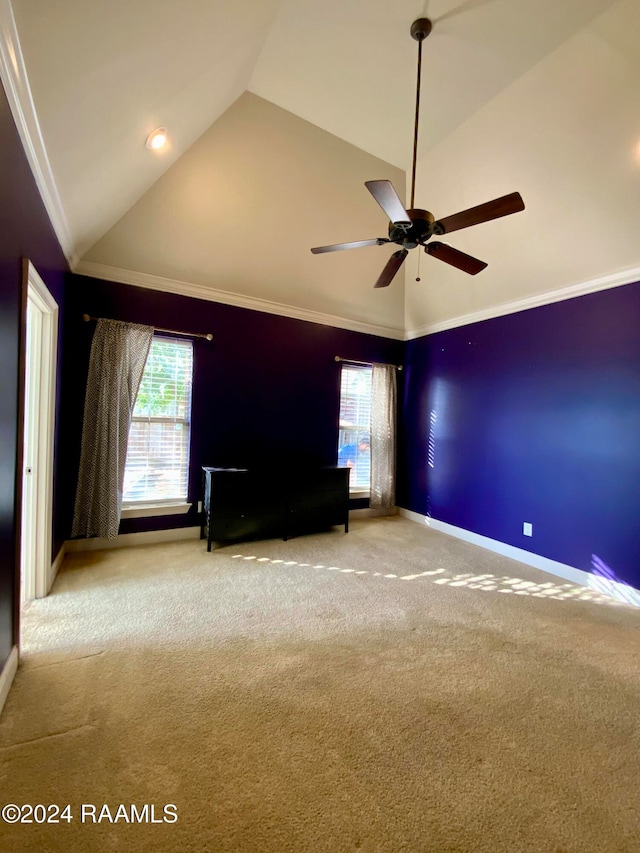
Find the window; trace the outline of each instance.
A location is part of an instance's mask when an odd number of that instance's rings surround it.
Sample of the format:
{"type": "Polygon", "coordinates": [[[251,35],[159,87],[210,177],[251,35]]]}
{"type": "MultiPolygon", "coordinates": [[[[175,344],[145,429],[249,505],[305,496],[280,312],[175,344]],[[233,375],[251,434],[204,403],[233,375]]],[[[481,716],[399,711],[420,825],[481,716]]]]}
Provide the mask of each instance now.
{"type": "Polygon", "coordinates": [[[357,493],[368,496],[370,488],[370,446],[372,367],[366,367],[343,365],[341,372],[341,385],[339,426],[338,465],[350,467],[350,491],[352,495],[357,493]]]}
{"type": "Polygon", "coordinates": [[[187,502],[193,353],[192,342],[162,337],[154,337],[146,364],[130,426],[124,482],[123,502],[131,507],[141,504],[164,502],[169,503],[187,502]]]}

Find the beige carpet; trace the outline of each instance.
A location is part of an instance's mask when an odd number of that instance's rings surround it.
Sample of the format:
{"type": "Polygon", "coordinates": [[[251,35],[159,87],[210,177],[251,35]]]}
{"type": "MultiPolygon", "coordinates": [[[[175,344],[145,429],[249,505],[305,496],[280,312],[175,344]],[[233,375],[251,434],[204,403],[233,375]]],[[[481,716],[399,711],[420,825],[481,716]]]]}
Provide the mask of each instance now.
{"type": "Polygon", "coordinates": [[[211,851],[211,853],[636,852],[640,850],[640,610],[465,544],[398,517],[355,521],[348,536],[339,530],[283,541],[234,544],[208,554],[200,541],[67,556],[51,597],[31,604],[23,617],[23,659],[0,722],[2,801],[18,804],[69,804],[72,822],[0,826],[0,850],[19,851],[211,851]],[[150,804],[162,822],[164,804],[176,804],[177,823],[81,822],[81,804],[108,806],[111,819],[150,804]]]}

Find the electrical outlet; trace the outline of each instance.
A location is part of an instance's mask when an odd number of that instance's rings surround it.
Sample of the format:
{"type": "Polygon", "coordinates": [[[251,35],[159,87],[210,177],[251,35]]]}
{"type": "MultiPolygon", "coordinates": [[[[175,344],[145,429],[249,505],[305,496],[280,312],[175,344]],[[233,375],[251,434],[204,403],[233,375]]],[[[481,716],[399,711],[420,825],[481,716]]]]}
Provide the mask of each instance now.
{"type": "Polygon", "coordinates": [[[532,523],[524,522],[523,525],[523,535],[527,536],[532,537],[532,523]]]}

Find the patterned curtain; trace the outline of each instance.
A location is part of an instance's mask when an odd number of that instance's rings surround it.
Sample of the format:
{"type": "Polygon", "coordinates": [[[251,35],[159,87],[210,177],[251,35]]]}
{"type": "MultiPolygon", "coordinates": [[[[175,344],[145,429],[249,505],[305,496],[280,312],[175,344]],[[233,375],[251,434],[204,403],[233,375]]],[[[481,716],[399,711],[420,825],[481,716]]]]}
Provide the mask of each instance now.
{"type": "Polygon", "coordinates": [[[85,401],[80,464],[72,531],[72,537],[97,537],[114,538],[118,535],[129,429],[133,410],[153,336],[153,327],[100,319],[97,323],[92,343],[85,401]]]}
{"type": "Polygon", "coordinates": [[[370,508],[391,508],[395,507],[396,417],[396,368],[392,366],[373,364],[372,376],[371,415],[371,477],[370,508]]]}

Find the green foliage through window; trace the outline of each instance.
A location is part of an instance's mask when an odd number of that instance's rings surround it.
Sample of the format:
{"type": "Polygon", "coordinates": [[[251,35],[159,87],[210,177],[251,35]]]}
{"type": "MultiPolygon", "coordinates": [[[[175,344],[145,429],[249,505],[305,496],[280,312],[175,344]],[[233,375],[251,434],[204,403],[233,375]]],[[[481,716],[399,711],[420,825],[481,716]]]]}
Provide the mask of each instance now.
{"type": "Polygon", "coordinates": [[[190,342],[178,342],[159,338],[153,340],[138,395],[133,417],[169,417],[182,418],[186,417],[190,401],[192,365],[192,347],[190,342]]]}

